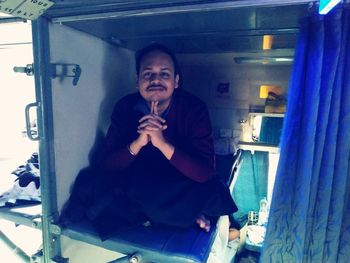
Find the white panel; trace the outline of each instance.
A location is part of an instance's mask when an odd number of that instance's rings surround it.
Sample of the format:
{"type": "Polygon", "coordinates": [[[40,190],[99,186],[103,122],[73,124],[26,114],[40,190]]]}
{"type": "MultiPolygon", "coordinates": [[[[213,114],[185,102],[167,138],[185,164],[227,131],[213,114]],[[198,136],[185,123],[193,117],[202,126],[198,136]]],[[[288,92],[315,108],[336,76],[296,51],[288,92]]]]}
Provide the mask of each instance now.
{"type": "Polygon", "coordinates": [[[81,65],[82,73],[77,86],[72,86],[72,78],[55,78],[52,82],[54,126],[54,136],[58,206],[60,208],[68,197],[70,187],[80,169],[89,166],[89,156],[96,141],[100,141],[108,126],[111,112],[115,102],[123,95],[135,90],[135,75],[133,55],[130,51],[116,48],[97,38],[61,25],[53,24],[50,27],[50,41],[51,63],[69,63],[81,65]]]}

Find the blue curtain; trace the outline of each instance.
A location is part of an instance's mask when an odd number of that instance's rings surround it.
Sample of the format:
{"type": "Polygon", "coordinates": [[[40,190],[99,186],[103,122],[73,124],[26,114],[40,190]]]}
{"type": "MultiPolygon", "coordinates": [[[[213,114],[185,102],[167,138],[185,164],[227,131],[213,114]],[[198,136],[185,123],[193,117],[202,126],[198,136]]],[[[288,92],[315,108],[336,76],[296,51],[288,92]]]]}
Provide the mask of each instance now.
{"type": "Polygon", "coordinates": [[[314,15],[302,21],[289,88],[287,110],[281,140],[281,155],[277,172],[265,242],[260,260],[262,262],[331,262],[350,262],[350,204],[349,199],[350,175],[350,25],[349,8],[340,7],[325,16],[314,15]]]}

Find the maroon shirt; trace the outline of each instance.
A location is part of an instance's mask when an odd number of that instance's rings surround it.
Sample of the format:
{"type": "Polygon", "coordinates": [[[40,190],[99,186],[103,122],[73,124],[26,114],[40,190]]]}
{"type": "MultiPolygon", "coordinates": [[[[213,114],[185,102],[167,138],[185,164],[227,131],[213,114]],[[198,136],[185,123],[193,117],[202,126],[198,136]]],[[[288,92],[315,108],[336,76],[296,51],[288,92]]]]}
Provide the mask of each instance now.
{"type": "MultiPolygon", "coordinates": [[[[227,186],[222,183],[215,175],[215,158],[211,126],[208,112],[204,102],[183,90],[175,90],[170,105],[162,116],[166,121],[168,128],[162,132],[166,140],[173,145],[175,150],[172,157],[169,161],[159,150],[150,143],[143,147],[135,157],[128,150],[127,146],[138,137],[137,128],[139,124],[139,119],[150,111],[142,97],[137,93],[127,95],[117,103],[112,114],[112,122],[107,134],[103,151],[100,157],[100,163],[99,177],[107,173],[110,184],[114,185],[114,193],[118,193],[114,200],[109,207],[110,211],[105,216],[115,223],[126,214],[128,219],[140,213],[153,222],[174,226],[187,227],[194,224],[199,215],[205,215],[214,217],[232,213],[237,210],[227,186]]],[[[102,231],[110,231],[109,227],[105,227],[106,221],[97,219],[94,225],[102,231]]]]}
{"type": "Polygon", "coordinates": [[[80,202],[87,208],[86,215],[101,237],[105,239],[123,229],[140,224],[147,219],[153,223],[181,227],[189,227],[195,225],[196,219],[201,215],[209,216],[211,220],[221,215],[231,214],[237,210],[228,187],[221,182],[215,174],[215,159],[211,125],[207,109],[204,103],[197,98],[182,90],[175,90],[170,105],[162,116],[166,121],[167,129],[163,131],[164,137],[173,145],[175,150],[172,157],[169,161],[159,150],[150,143],[143,147],[135,157],[130,153],[127,146],[138,137],[137,128],[141,117],[149,113],[149,108],[139,93],[130,94],[121,99],[116,105],[112,114],[112,121],[105,139],[104,147],[98,158],[98,164],[85,174],[78,176],[74,190],[76,194],[71,205],[73,207],[80,202]]]}
{"type": "MultiPolygon", "coordinates": [[[[162,132],[164,136],[175,148],[174,154],[170,160],[163,159],[157,156],[158,160],[150,160],[154,166],[168,166],[163,162],[168,162],[179,172],[185,177],[197,182],[205,182],[214,177],[215,173],[215,158],[212,134],[212,130],[208,111],[205,104],[198,98],[183,90],[175,90],[170,106],[165,112],[165,118],[168,128],[162,132]]],[[[156,151],[158,150],[149,143],[145,148],[144,146],[136,157],[129,153],[127,146],[138,136],[137,130],[138,120],[144,115],[149,113],[149,110],[139,93],[135,93],[126,96],[117,103],[112,114],[112,122],[107,134],[103,153],[100,158],[102,167],[109,171],[119,171],[128,170],[134,163],[136,159],[145,157],[145,152],[152,150],[156,151]]],[[[164,172],[164,169],[151,169],[156,173],[160,171],[164,172]]],[[[147,169],[150,167],[146,166],[141,169],[147,169]]],[[[167,176],[163,174],[161,176],[167,176]]]]}

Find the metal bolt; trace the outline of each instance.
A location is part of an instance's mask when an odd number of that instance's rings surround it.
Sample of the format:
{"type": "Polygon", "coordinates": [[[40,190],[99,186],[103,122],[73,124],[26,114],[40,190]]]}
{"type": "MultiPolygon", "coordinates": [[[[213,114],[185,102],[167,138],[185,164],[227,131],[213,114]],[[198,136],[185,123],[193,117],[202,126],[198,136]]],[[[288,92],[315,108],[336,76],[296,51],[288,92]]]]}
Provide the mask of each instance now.
{"type": "Polygon", "coordinates": [[[130,263],[137,263],[141,261],[141,255],[137,254],[136,254],[132,256],[131,256],[129,260],[130,263]]]}

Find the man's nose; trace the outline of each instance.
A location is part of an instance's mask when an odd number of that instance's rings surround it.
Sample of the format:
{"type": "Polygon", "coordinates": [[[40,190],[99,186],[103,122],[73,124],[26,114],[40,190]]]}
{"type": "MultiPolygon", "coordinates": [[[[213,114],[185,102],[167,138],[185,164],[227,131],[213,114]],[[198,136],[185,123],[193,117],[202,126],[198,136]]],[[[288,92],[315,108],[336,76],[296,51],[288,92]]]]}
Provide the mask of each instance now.
{"type": "Polygon", "coordinates": [[[152,82],[156,82],[160,81],[160,74],[156,73],[153,73],[151,76],[150,81],[152,82]]]}

